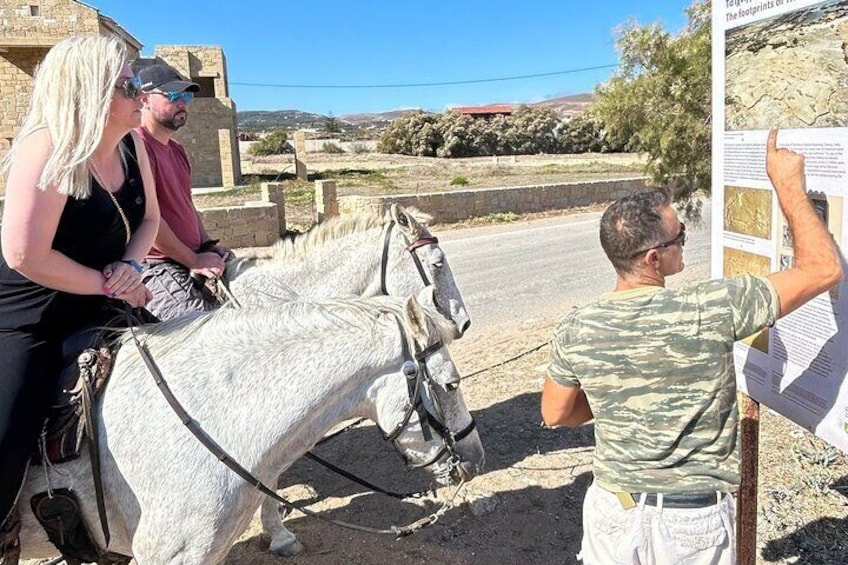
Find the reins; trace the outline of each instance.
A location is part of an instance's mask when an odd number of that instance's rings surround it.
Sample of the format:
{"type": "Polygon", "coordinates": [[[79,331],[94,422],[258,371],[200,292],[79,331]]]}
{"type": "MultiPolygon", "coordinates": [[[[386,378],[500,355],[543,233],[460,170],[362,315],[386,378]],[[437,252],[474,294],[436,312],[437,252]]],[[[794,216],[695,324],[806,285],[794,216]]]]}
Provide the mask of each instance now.
{"type": "MultiPolygon", "coordinates": [[[[146,345],[138,339],[133,323],[135,321],[130,307],[126,304],[126,311],[131,339],[135,345],[144,363],[160,391],[181,421],[197,440],[222,463],[257,490],[291,510],[297,510],[306,515],[327,523],[353,530],[382,535],[392,535],[399,539],[437,522],[443,514],[453,507],[453,503],[466,481],[461,479],[451,498],[446,500],[436,512],[403,526],[392,526],[385,529],[369,527],[324,517],[318,513],[310,510],[303,505],[291,502],[266,485],[231,457],[209,434],[203,430],[185,409],[173,393],[146,345]]],[[[408,352],[408,344],[401,324],[401,336],[405,357],[408,352]]],[[[405,417],[406,423],[410,419],[414,406],[405,417]]],[[[406,358],[404,371],[408,364],[417,365],[406,358]]]]}

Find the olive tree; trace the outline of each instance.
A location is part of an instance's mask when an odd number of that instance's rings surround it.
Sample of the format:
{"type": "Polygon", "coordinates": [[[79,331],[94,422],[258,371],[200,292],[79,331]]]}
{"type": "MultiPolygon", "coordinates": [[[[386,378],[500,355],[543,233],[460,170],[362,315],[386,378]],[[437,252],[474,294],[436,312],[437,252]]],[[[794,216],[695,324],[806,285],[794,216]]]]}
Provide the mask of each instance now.
{"type": "Polygon", "coordinates": [[[610,81],[597,89],[598,98],[594,110],[613,142],[626,144],[630,150],[645,153],[648,157],[647,172],[656,184],[672,187],[674,199],[691,206],[694,192],[710,192],[711,168],[711,8],[709,0],[697,0],[687,10],[689,24],[678,34],[672,34],[657,24],[641,26],[631,21],[617,31],[617,48],[620,54],[620,64],[610,81]]]}

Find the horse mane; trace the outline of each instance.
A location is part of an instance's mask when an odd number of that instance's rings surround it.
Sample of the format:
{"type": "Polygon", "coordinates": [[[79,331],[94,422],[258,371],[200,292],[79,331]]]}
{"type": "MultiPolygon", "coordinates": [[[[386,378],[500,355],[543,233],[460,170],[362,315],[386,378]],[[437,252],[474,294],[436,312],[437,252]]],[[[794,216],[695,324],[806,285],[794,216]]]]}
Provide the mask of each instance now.
{"type": "MultiPolygon", "coordinates": [[[[143,340],[159,355],[183,348],[200,333],[208,331],[209,339],[214,341],[223,336],[233,336],[237,339],[250,340],[252,336],[270,333],[289,336],[301,336],[318,335],[340,327],[347,326],[361,332],[371,331],[386,314],[391,314],[403,322],[403,309],[407,298],[380,296],[364,299],[329,300],[320,302],[289,302],[268,304],[261,307],[237,309],[225,307],[215,311],[190,313],[167,321],[135,329],[136,334],[142,334],[143,340]]],[[[454,330],[452,323],[431,306],[421,305],[422,309],[443,342],[448,345],[453,340],[454,330]]],[[[121,345],[127,345],[132,339],[130,330],[126,330],[120,338],[121,345]]],[[[404,330],[409,334],[410,330],[404,323],[404,330]]]]}
{"type": "MultiPolygon", "coordinates": [[[[238,258],[228,263],[225,276],[230,279],[250,266],[260,266],[264,264],[302,257],[310,253],[314,248],[358,232],[362,232],[383,226],[392,220],[388,210],[384,216],[380,216],[374,213],[362,212],[354,214],[334,217],[313,226],[310,230],[291,239],[285,238],[278,241],[269,249],[250,255],[238,258]]],[[[425,225],[432,220],[431,216],[413,207],[404,207],[407,213],[420,223],[425,225]]]]}

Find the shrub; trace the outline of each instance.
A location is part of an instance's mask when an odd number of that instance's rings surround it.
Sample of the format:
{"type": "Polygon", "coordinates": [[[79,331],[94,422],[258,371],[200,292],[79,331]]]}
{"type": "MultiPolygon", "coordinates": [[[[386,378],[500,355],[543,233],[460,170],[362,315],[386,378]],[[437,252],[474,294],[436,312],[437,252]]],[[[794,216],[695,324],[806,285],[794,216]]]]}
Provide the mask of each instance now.
{"type": "Polygon", "coordinates": [[[322,146],[322,150],[324,153],[335,154],[341,154],[345,151],[338,145],[332,142],[325,142],[322,146]]]}
{"type": "Polygon", "coordinates": [[[470,182],[467,177],[463,176],[457,176],[452,179],[449,184],[453,186],[453,185],[457,185],[464,186],[470,184],[470,182]]]}
{"type": "Polygon", "coordinates": [[[287,134],[285,130],[275,130],[253,144],[248,151],[251,155],[261,156],[288,153],[292,151],[291,147],[288,145],[287,134]]]}
{"type": "Polygon", "coordinates": [[[350,152],[356,154],[360,154],[369,153],[372,151],[367,144],[359,142],[355,142],[350,144],[350,152]]]}
{"type": "Polygon", "coordinates": [[[514,222],[519,220],[519,216],[512,212],[494,212],[481,217],[479,220],[482,223],[505,223],[514,222]]]}
{"type": "Polygon", "coordinates": [[[434,157],[438,148],[443,144],[442,135],[437,125],[437,116],[420,111],[404,113],[390,124],[381,137],[377,150],[382,153],[387,153],[434,157]]]}

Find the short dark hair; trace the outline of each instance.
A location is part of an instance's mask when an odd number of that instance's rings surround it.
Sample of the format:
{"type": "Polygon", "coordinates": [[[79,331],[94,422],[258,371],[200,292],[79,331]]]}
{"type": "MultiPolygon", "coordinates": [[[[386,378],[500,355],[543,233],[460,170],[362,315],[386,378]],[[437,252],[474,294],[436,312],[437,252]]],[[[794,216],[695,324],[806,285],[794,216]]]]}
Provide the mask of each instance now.
{"type": "Polygon", "coordinates": [[[600,224],[600,241],[604,251],[618,273],[631,273],[638,259],[638,252],[659,244],[668,237],[662,215],[662,210],[670,204],[669,194],[661,189],[631,194],[613,202],[603,214],[600,224]]]}

